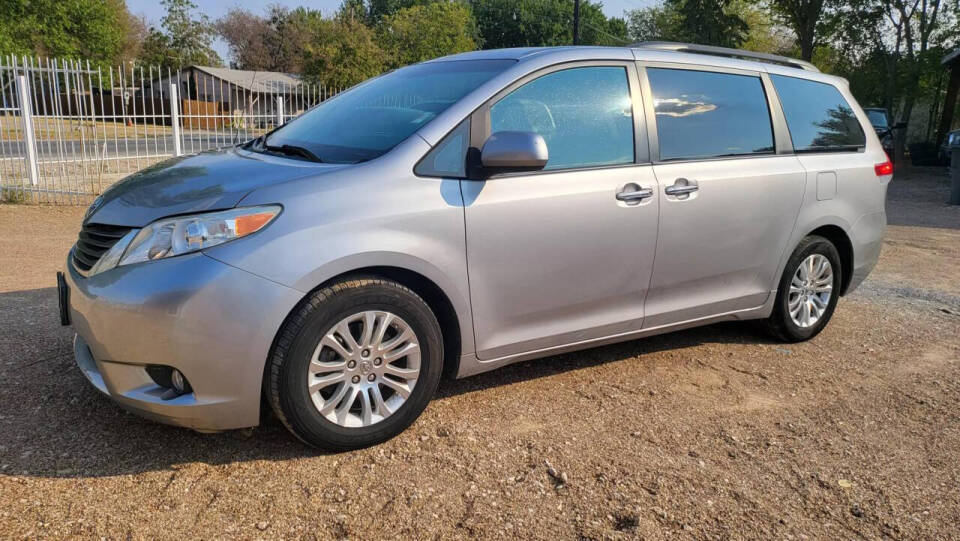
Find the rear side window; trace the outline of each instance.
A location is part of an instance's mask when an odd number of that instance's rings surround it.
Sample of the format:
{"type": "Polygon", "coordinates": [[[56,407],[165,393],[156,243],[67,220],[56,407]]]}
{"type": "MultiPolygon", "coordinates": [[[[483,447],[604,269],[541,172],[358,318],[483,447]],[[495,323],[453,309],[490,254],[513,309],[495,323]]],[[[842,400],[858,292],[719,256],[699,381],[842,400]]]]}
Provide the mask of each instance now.
{"type": "Polygon", "coordinates": [[[626,68],[598,66],[567,69],[547,74],[521,86],[494,104],[490,111],[491,132],[506,131],[528,131],[540,134],[548,144],[549,160],[545,169],[563,169],[632,163],[634,159],[634,147],[632,106],[626,68]]]}
{"type": "Polygon", "coordinates": [[[820,152],[855,151],[865,146],[865,134],[852,108],[839,91],[832,85],[814,81],[779,75],[771,75],[771,79],[779,96],[794,147],[796,152],[820,152]]]}
{"type": "Polygon", "coordinates": [[[774,140],[768,105],[760,77],[725,73],[659,68],[646,68],[654,100],[660,161],[774,153],[774,140]]]}

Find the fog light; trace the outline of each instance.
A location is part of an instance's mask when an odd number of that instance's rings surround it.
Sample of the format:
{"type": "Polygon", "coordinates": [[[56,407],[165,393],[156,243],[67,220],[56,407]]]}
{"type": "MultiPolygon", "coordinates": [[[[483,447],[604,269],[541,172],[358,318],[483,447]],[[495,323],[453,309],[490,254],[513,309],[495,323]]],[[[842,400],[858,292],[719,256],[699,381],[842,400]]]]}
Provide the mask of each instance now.
{"type": "Polygon", "coordinates": [[[171,384],[174,390],[179,394],[184,394],[189,392],[192,390],[190,384],[179,370],[173,368],[171,375],[171,384]]]}

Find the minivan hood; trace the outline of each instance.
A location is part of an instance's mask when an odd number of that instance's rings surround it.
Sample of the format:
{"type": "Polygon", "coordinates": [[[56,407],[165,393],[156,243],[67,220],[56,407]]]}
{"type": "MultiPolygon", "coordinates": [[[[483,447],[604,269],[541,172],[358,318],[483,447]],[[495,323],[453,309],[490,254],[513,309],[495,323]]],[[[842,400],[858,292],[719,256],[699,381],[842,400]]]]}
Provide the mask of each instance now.
{"type": "Polygon", "coordinates": [[[267,156],[246,151],[234,147],[170,159],[151,166],[129,176],[110,187],[94,202],[84,219],[84,223],[90,222],[131,227],[142,227],[162,217],[232,208],[254,189],[311,175],[321,174],[349,166],[337,164],[319,164],[311,162],[267,156]]]}

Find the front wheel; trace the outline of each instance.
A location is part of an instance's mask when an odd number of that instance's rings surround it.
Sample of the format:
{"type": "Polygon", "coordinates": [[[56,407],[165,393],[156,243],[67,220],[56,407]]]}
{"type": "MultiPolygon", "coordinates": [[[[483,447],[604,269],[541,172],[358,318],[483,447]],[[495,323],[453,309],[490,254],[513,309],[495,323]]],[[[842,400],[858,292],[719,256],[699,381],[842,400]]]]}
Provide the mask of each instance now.
{"type": "Polygon", "coordinates": [[[805,341],[819,334],[829,321],[835,309],[841,287],[842,270],[839,255],[835,247],[828,239],[814,235],[806,238],[800,243],[788,261],[780,281],[773,312],[766,322],[767,327],[774,336],[786,342],[805,341]]]}
{"type": "Polygon", "coordinates": [[[441,376],[443,348],[440,326],[428,305],[410,289],[389,280],[372,278],[343,281],[316,291],[301,303],[281,329],[269,366],[267,397],[274,411],[292,433],[308,444],[333,450],[350,450],[383,442],[404,430],[418,417],[434,394],[441,376]]]}

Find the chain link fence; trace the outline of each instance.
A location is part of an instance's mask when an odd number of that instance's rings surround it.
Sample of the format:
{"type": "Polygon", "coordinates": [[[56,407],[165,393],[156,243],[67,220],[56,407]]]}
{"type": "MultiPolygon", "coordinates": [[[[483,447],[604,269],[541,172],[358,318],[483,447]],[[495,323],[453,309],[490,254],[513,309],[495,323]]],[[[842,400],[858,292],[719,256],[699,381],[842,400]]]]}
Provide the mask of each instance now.
{"type": "Polygon", "coordinates": [[[292,75],[194,66],[174,70],[151,66],[92,67],[88,61],[8,57],[0,58],[0,201],[85,204],[117,180],[160,161],[181,155],[238,144],[258,136],[338,93],[339,89],[307,84],[292,75]]]}

